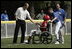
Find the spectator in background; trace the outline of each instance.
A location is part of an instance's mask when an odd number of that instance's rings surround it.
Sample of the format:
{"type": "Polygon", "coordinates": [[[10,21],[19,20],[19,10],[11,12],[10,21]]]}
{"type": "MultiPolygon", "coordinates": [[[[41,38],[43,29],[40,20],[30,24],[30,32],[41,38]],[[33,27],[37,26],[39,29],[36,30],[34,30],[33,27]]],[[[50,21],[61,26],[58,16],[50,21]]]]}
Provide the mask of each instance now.
{"type": "Polygon", "coordinates": [[[8,15],[6,10],[5,9],[4,13],[1,14],[1,21],[9,21],[8,15]]]}
{"type": "Polygon", "coordinates": [[[41,12],[36,16],[36,18],[41,20],[42,19],[43,21],[43,16],[45,15],[43,10],[39,11],[41,12]]]}

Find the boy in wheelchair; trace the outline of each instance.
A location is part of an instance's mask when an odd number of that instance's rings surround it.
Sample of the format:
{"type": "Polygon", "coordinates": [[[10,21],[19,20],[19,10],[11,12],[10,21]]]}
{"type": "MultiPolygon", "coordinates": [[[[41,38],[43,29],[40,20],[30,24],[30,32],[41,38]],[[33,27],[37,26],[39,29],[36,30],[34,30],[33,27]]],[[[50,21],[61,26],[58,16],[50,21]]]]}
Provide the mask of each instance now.
{"type": "Polygon", "coordinates": [[[28,43],[30,43],[31,42],[31,38],[32,39],[32,43],[36,43],[34,42],[35,40],[35,38],[33,37],[38,36],[39,38],[40,43],[46,43],[44,42],[49,43],[51,43],[52,39],[51,33],[50,35],[49,31],[50,23],[49,25],[48,20],[50,20],[50,16],[46,15],[43,17],[44,22],[43,20],[42,24],[37,23],[37,24],[39,27],[40,28],[36,30],[32,30],[28,39],[28,43]],[[47,37],[51,36],[50,38],[47,37]],[[40,30],[39,31],[39,29],[40,29],[40,30]],[[49,40],[51,41],[48,41],[49,40]]]}

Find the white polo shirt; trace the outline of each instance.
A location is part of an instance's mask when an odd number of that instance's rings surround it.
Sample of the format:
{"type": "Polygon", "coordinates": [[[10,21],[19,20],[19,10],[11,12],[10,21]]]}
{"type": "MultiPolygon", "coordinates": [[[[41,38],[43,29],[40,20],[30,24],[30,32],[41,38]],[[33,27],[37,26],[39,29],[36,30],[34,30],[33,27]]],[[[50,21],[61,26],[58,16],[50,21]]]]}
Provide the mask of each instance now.
{"type": "Polygon", "coordinates": [[[23,9],[23,7],[19,7],[16,12],[15,14],[16,18],[17,21],[17,19],[24,20],[28,17],[30,19],[31,19],[30,15],[28,11],[23,9]]]}

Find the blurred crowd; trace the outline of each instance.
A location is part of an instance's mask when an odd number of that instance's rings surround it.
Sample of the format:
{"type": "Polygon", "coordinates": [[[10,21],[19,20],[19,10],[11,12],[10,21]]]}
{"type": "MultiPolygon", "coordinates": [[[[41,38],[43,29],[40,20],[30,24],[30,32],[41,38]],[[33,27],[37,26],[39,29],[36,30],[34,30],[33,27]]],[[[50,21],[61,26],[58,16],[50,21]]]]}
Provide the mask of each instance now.
{"type": "MultiPolygon", "coordinates": [[[[52,17],[50,18],[54,18],[51,16],[53,15],[49,13],[48,10],[51,6],[49,5],[48,7],[44,9],[40,9],[38,13],[39,14],[37,14],[33,17],[31,18],[37,20],[42,20],[44,15],[46,14],[50,16],[52,17]]],[[[4,10],[2,14],[1,12],[1,21],[9,21],[11,18],[9,13],[7,13],[7,10],[4,10]]],[[[52,10],[56,11],[61,9],[61,8],[60,4],[56,4],[56,8],[52,10]]],[[[66,17],[67,16],[67,12],[65,12],[66,17]]],[[[64,9],[63,8],[63,10],[64,10],[64,9]]],[[[15,17],[14,16],[14,18],[15,18],[15,17]]],[[[28,19],[28,18],[27,17],[27,19],[28,19]]]]}

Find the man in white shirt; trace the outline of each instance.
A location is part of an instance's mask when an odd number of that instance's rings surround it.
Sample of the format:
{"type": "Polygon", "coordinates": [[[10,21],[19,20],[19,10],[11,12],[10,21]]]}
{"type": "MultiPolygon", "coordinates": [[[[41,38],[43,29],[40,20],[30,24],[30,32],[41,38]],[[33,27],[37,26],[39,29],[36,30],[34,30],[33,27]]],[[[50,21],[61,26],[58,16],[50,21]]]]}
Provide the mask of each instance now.
{"type": "Polygon", "coordinates": [[[23,7],[19,7],[16,12],[15,14],[16,18],[16,25],[14,34],[13,43],[16,43],[17,41],[18,32],[20,27],[21,27],[21,32],[22,30],[21,37],[21,43],[24,43],[25,36],[26,24],[25,19],[26,21],[26,17],[28,17],[31,22],[36,23],[34,22],[33,21],[30,16],[29,12],[27,10],[29,6],[28,2],[27,4],[26,2],[23,7]]]}

